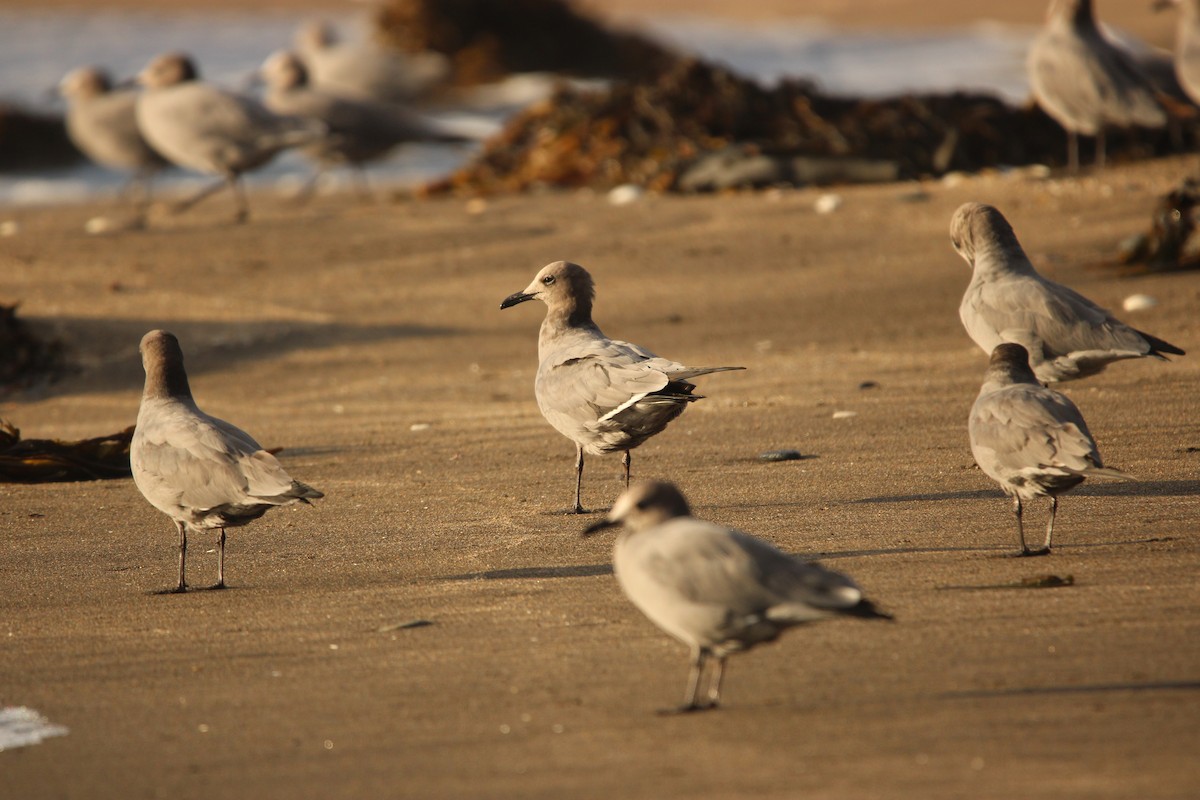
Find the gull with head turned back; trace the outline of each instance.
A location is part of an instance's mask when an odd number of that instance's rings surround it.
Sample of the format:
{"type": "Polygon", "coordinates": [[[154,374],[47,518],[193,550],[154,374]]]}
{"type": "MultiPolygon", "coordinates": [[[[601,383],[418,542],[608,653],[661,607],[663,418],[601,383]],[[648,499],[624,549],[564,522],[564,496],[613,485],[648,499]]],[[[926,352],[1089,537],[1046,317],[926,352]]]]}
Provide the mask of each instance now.
{"type": "Polygon", "coordinates": [[[1102,169],[1105,157],[1105,130],[1109,127],[1125,128],[1135,126],[1162,128],[1169,120],[1154,86],[1129,55],[1106,38],[1095,19],[1091,0],[1051,0],[1045,25],[1031,44],[1026,64],[1032,90],[1038,105],[1068,132],[1068,165],[1073,172],[1078,169],[1078,134],[1097,137],[1096,162],[1102,169]]]}
{"type": "Polygon", "coordinates": [[[701,396],[695,395],[691,378],[715,372],[738,370],[744,367],[690,367],[658,356],[636,344],[607,338],[591,318],[595,287],[589,273],[579,265],[559,260],[544,267],[525,290],[510,295],[501,303],[502,310],[532,299],[541,299],[548,307],[539,335],[539,365],[535,381],[535,394],[540,410],[553,427],[577,444],[574,513],[584,513],[580,498],[584,455],[622,452],[627,487],[630,474],[631,450],[659,432],[701,396]]]}
{"type": "Polygon", "coordinates": [[[607,517],[586,529],[585,536],[611,526],[625,526],[615,542],[613,558],[614,575],[625,594],[655,625],[690,648],[691,666],[682,713],[718,707],[725,661],[729,655],[775,639],[787,628],[840,615],[879,619],[892,618],[874,606],[848,577],[787,555],[766,542],[736,530],[693,517],[685,498],[673,484],[661,482],[639,482],[619,497],[607,517]],[[699,686],[706,662],[713,662],[703,700],[699,686]]]}
{"type": "Polygon", "coordinates": [[[1167,361],[1163,353],[1185,355],[1183,350],[1163,340],[1133,328],[1113,317],[1111,313],[1069,288],[1041,277],[1031,264],[1007,220],[995,207],[971,202],[959,207],[951,220],[950,235],[954,248],[974,271],[959,308],[960,317],[969,336],[989,355],[1001,342],[1014,342],[1025,346],[1035,375],[1044,383],[1072,380],[1098,374],[1114,361],[1151,356],[1167,361]]]}
{"type": "Polygon", "coordinates": [[[174,520],[179,534],[179,571],[176,592],[186,592],[185,574],[188,530],[219,529],[218,583],[212,588],[224,588],[225,528],[246,525],[275,507],[323,497],[322,493],[290,477],[276,458],[239,427],[201,412],[192,396],[178,339],[167,331],[155,330],[144,335],[140,347],[146,376],[145,385],[130,451],[130,459],[134,482],[147,501],[174,520]]]}
{"type": "Polygon", "coordinates": [[[982,470],[1000,485],[1004,492],[1013,498],[1021,556],[1050,554],[1058,497],[1090,477],[1131,480],[1132,476],[1104,466],[1094,440],[1078,408],[1064,395],[1042,386],[1030,368],[1027,351],[1020,344],[1002,343],[995,348],[980,392],[970,413],[968,429],[973,456],[982,470]],[[1049,497],[1051,502],[1045,541],[1041,550],[1030,550],[1025,543],[1021,503],[1037,497],[1049,497]]]}

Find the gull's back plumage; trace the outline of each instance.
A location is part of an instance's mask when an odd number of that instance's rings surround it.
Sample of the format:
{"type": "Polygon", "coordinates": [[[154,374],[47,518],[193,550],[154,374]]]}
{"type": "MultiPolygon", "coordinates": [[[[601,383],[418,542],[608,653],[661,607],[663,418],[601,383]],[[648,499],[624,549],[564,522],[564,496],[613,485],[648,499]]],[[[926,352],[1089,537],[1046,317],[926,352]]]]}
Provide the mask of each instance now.
{"type": "Polygon", "coordinates": [[[1037,378],[1044,382],[1066,381],[1097,374],[1113,361],[1150,356],[1163,359],[1165,353],[1184,355],[1184,351],[1162,340],[1126,325],[1106,310],[1070,288],[1044,278],[1034,269],[1006,219],[995,207],[969,202],[958,209],[951,222],[951,241],[974,273],[959,307],[960,317],[969,336],[989,355],[1003,341],[1024,345],[1037,378]]]}

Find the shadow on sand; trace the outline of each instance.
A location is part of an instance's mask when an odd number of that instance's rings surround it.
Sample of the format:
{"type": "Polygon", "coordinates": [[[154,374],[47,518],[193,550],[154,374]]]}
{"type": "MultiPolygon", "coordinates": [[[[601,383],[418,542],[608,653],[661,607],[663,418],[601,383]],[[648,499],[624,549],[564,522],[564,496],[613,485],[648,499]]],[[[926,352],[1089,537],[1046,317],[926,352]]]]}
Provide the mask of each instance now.
{"type": "Polygon", "coordinates": [[[557,567],[529,567],[502,569],[438,577],[436,580],[448,581],[564,578],[592,577],[613,574],[612,564],[593,564],[591,565],[568,565],[557,567]]]}
{"type": "MultiPolygon", "coordinates": [[[[1167,481],[1093,482],[1083,484],[1063,497],[1078,496],[1101,497],[1118,496],[1200,496],[1200,480],[1174,480],[1167,481]]],[[[871,497],[847,501],[851,504],[901,503],[905,502],[1001,499],[1006,497],[999,489],[983,489],[979,490],[871,497]]]]}
{"type": "Polygon", "coordinates": [[[1067,686],[1022,687],[988,690],[972,690],[957,692],[947,692],[937,695],[942,699],[966,699],[1016,697],[1063,694],[1062,695],[1125,692],[1170,691],[1200,691],[1200,680],[1194,681],[1163,681],[1140,683],[1122,683],[1067,686]]]}
{"type": "Polygon", "coordinates": [[[294,320],[197,322],[156,319],[102,319],[67,317],[41,318],[34,317],[26,319],[44,334],[62,341],[66,354],[65,374],[58,380],[37,382],[33,387],[5,398],[14,403],[28,402],[52,396],[85,394],[125,389],[140,390],[144,379],[138,347],[143,334],[159,327],[170,331],[180,338],[189,375],[195,376],[226,369],[244,362],[265,361],[291,352],[411,338],[458,335],[458,329],[401,324],[355,325],[336,322],[294,320]]]}

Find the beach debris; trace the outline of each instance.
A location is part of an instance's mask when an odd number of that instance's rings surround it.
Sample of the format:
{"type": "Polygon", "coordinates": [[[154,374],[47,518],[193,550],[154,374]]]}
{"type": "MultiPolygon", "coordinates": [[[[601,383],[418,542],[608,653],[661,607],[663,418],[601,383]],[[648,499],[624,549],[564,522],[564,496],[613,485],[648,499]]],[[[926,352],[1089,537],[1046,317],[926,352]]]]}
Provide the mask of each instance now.
{"type": "Polygon", "coordinates": [[[1188,270],[1200,268],[1200,243],[1193,241],[1196,225],[1196,209],[1200,202],[1200,182],[1192,178],[1188,178],[1155,202],[1149,231],[1130,237],[1119,246],[1117,259],[1119,264],[1138,267],[1134,272],[1146,272],[1188,270]]]}
{"type": "Polygon", "coordinates": [[[65,440],[21,439],[20,430],[8,421],[0,419],[0,483],[35,483],[68,482],[126,478],[130,477],[129,449],[134,430],[133,425],[115,434],[74,441],[65,440]]]}
{"type": "Polygon", "coordinates": [[[633,184],[622,184],[610,190],[607,195],[607,200],[610,205],[618,206],[627,205],[637,202],[644,196],[644,192],[640,187],[633,184]]]}
{"type": "Polygon", "coordinates": [[[374,20],[381,41],[409,54],[437,52],[450,60],[453,83],[463,86],[492,82],[515,73],[548,72],[585,77],[644,79],[656,75],[679,57],[668,48],[636,33],[613,30],[578,9],[578,4],[552,0],[507,0],[501,4],[491,0],[389,0],[378,7],[374,20]]]}
{"type": "Polygon", "coordinates": [[[1155,307],[1158,303],[1157,299],[1147,294],[1138,293],[1129,296],[1124,299],[1122,306],[1125,311],[1137,311],[1144,310],[1155,307]]]}
{"type": "Polygon", "coordinates": [[[415,619],[401,622],[383,625],[377,628],[376,631],[382,633],[393,632],[399,630],[414,629],[434,625],[433,621],[422,619],[415,619]]]}
{"type": "Polygon", "coordinates": [[[814,210],[819,214],[825,215],[830,214],[838,210],[842,205],[844,201],[841,195],[830,193],[819,196],[814,204],[814,210]]]}
{"type": "Polygon", "coordinates": [[[55,340],[45,341],[38,337],[25,322],[16,317],[19,304],[7,305],[0,303],[0,396],[12,391],[26,387],[39,377],[45,376],[54,377],[62,367],[62,344],[55,340]]]}
{"type": "Polygon", "coordinates": [[[766,462],[781,462],[795,460],[802,460],[804,457],[800,451],[795,449],[780,449],[778,450],[765,451],[758,456],[759,459],[766,462]]]}
{"type": "Polygon", "coordinates": [[[23,706],[0,707],[0,752],[39,743],[47,738],[66,735],[69,731],[67,727],[51,723],[45,716],[33,709],[23,706]]]}
{"type": "MultiPolygon", "coordinates": [[[[827,97],[807,82],[788,79],[768,89],[721,66],[690,58],[677,60],[656,77],[615,83],[602,90],[560,86],[551,97],[518,114],[473,160],[453,174],[424,187],[424,194],[453,192],[471,195],[522,191],[550,186],[604,191],[628,182],[653,191],[711,191],[725,188],[902,180],[1006,164],[1062,164],[1062,133],[1056,123],[1035,107],[1015,108],[990,95],[968,93],[907,95],[880,99],[827,97]]],[[[1112,138],[1109,155],[1126,157],[1170,152],[1169,136],[1160,131],[1137,130],[1112,138]]]]}
{"type": "Polygon", "coordinates": [[[848,419],[857,416],[858,412],[846,410],[842,410],[836,411],[832,414],[832,419],[848,419]]]}

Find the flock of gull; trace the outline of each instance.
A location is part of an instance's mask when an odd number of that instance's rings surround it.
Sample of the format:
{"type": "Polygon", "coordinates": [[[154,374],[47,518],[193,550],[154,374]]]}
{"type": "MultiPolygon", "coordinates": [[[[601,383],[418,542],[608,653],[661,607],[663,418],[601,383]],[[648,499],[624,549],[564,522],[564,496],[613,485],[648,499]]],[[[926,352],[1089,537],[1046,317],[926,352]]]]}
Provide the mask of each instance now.
{"type": "Polygon", "coordinates": [[[398,146],[412,142],[463,142],[469,140],[415,113],[410,106],[444,81],[449,70],[444,58],[431,53],[404,57],[367,42],[339,43],[327,24],[313,23],[299,31],[295,49],[272,53],[252,78],[265,89],[261,97],[204,82],[193,59],[182,53],[165,53],[151,60],[136,78],[136,86],[115,83],[104,69],[94,66],[77,67],[61,80],[58,91],[67,102],[66,127],[71,140],[91,160],[106,167],[130,173],[137,192],[135,202],[139,220],[145,219],[152,176],[168,164],[219,179],[173,208],[181,212],[227,185],[236,195],[236,222],[246,222],[249,209],[239,180],[243,174],[263,166],[284,150],[296,148],[313,163],[316,171],[300,195],[305,198],[323,172],[341,165],[355,169],[362,191],[364,165],[382,157],[398,146]]]}
{"type": "MultiPolygon", "coordinates": [[[[539,336],[535,398],[546,420],[577,447],[573,512],[584,513],[581,497],[584,454],[622,453],[626,489],[587,533],[622,525],[614,546],[614,573],[625,594],[650,620],[691,649],[691,668],[682,711],[717,707],[727,655],[773,640],[791,626],[838,615],[889,620],[848,577],[792,556],[751,535],[691,516],[687,500],[670,482],[630,482],[630,451],[660,432],[699,398],[691,379],[739,366],[690,367],[605,335],[593,320],[594,282],[583,266],[559,260],[542,268],[526,288],[503,299],[501,310],[536,299],[547,305],[539,336]]],[[[1020,556],[1049,554],[1059,495],[1089,478],[1130,479],[1105,465],[1079,408],[1051,385],[1095,375],[1117,360],[1184,354],[1181,348],[1124,324],[1087,298],[1038,274],[1000,210],[970,202],[957,209],[950,226],[951,243],[974,271],[960,307],[961,323],[991,360],[967,424],[971,450],[979,466],[1013,500],[1020,556]],[[1042,547],[1027,546],[1022,517],[1023,503],[1049,497],[1050,517],[1042,547]]],[[[124,149],[95,141],[93,156],[146,175],[168,161],[219,176],[239,193],[237,177],[285,147],[307,147],[318,165],[361,163],[389,146],[389,137],[356,136],[338,124],[384,106],[309,89],[288,99],[313,70],[299,56],[283,53],[269,58],[261,74],[281,97],[264,105],[200,82],[188,58],[170,54],[155,59],[140,75],[143,92],[122,94],[93,69],[74,72],[62,84],[72,103],[72,132],[81,138],[104,117],[126,134],[124,149]],[[86,106],[93,124],[81,122],[86,106]]],[[[172,519],[179,534],[178,592],[185,592],[188,532],[219,531],[218,587],[225,586],[225,530],[247,524],[275,507],[319,499],[323,493],[291,477],[249,434],[200,410],[192,398],[177,337],[156,329],[140,342],[146,379],[130,455],[136,486],[150,503],[172,519]]],[[[1088,0],[1055,0],[1046,34],[1030,55],[1031,70],[1042,78],[1037,94],[1048,109],[1061,108],[1067,130],[1090,135],[1130,121],[1149,124],[1153,115],[1070,117],[1080,106],[1059,93],[1064,60],[1083,53],[1097,71],[1121,63],[1098,35],[1088,0]],[[1091,50],[1065,42],[1073,34],[1091,50]],[[1053,42],[1057,56],[1042,51],[1053,42]]],[[[1118,68],[1110,85],[1095,84],[1094,92],[1109,101],[1128,100],[1137,110],[1151,107],[1126,79],[1138,73],[1118,68]]],[[[396,115],[395,141],[440,134],[412,116],[396,115]]],[[[1194,23],[1200,0],[1184,0],[1186,24],[1194,23]]]]}
{"type": "MultiPolygon", "coordinates": [[[[560,261],[545,266],[525,289],[502,300],[501,310],[535,299],[547,305],[538,340],[539,363],[533,392],[545,420],[575,444],[577,452],[573,512],[585,513],[580,498],[584,454],[623,453],[626,487],[605,518],[586,529],[588,534],[610,526],[625,526],[614,546],[614,572],[624,592],[655,624],[691,648],[691,670],[683,710],[717,707],[726,656],[772,640],[788,627],[839,614],[888,620],[848,577],[793,557],[745,533],[692,517],[684,496],[669,482],[630,482],[630,451],[661,431],[699,397],[690,378],[741,367],[687,367],[633,343],[608,338],[592,319],[594,284],[589,272],[577,264],[560,261]],[[706,691],[701,689],[704,666],[712,659],[706,691]]],[[[1079,408],[1048,384],[1088,377],[1119,360],[1185,354],[1176,346],[1125,325],[1090,300],[1037,274],[1004,216],[992,206],[969,202],[955,212],[949,229],[953,246],[974,270],[959,311],[966,332],[991,358],[968,422],[970,446],[979,467],[1013,498],[1021,556],[1050,553],[1058,495],[1091,478],[1130,479],[1125,473],[1106,467],[1079,408]],[[1035,550],[1026,545],[1021,504],[1038,497],[1049,497],[1051,509],[1044,545],[1035,550]]],[[[200,410],[191,395],[179,342],[172,334],[156,329],[140,342],[146,381],[130,451],[135,484],[151,504],[172,518],[179,534],[178,592],[186,591],[187,532],[218,529],[219,562],[217,588],[224,587],[225,529],[256,520],[274,507],[321,498],[322,493],[295,479],[247,433],[200,410]]]]}

